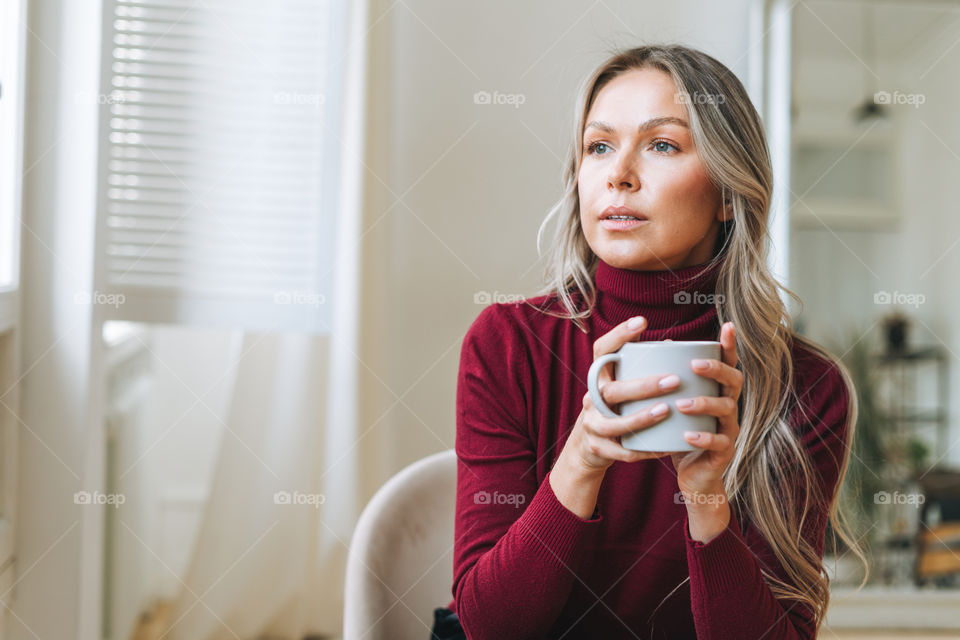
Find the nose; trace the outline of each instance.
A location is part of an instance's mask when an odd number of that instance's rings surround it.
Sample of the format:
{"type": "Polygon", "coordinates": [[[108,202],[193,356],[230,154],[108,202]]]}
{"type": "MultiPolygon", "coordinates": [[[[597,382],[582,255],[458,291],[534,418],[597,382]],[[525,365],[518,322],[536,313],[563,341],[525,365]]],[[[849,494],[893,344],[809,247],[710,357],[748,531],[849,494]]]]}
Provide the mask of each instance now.
{"type": "Polygon", "coordinates": [[[611,165],[608,177],[608,188],[615,189],[634,190],[639,187],[639,178],[635,161],[632,153],[624,153],[616,162],[611,165]]]}

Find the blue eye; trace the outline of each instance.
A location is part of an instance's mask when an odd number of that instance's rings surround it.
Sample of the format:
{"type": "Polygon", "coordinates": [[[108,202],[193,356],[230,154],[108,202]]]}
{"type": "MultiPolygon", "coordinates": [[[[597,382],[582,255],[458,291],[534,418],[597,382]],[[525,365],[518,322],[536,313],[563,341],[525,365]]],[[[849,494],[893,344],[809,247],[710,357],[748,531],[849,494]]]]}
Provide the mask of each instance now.
{"type": "Polygon", "coordinates": [[[606,147],[607,145],[601,142],[593,142],[588,145],[587,150],[587,154],[591,154],[595,153],[598,147],[606,147]]]}
{"type": "Polygon", "coordinates": [[[659,140],[654,142],[654,148],[658,145],[666,145],[669,147],[671,147],[676,150],[679,150],[676,146],[671,143],[668,142],[663,140],[659,140]]]}

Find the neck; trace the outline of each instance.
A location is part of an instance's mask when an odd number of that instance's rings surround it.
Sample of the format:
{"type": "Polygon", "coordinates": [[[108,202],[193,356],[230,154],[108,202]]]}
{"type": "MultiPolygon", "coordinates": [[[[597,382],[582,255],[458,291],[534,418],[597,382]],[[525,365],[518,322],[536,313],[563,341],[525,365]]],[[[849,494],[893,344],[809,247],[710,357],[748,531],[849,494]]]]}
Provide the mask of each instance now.
{"type": "Polygon", "coordinates": [[[597,292],[597,303],[593,314],[595,331],[600,336],[631,317],[641,315],[647,319],[647,327],[639,338],[644,341],[672,339],[679,340],[718,339],[719,329],[715,300],[720,263],[712,265],[705,263],[664,271],[640,271],[614,267],[598,258],[594,279],[597,292]]]}

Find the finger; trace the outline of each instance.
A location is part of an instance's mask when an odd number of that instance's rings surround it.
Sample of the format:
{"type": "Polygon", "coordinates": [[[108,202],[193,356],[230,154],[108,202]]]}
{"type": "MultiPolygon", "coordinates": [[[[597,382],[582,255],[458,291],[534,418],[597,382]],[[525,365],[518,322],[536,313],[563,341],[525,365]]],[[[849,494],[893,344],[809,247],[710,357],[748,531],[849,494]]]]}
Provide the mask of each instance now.
{"type": "Polygon", "coordinates": [[[679,409],[684,413],[693,414],[712,415],[717,418],[717,433],[722,433],[728,436],[733,442],[739,437],[738,406],[736,401],[728,397],[700,397],[694,398],[694,407],[679,409]]]}
{"type": "MultiPolygon", "coordinates": [[[[594,355],[594,360],[604,355],[618,351],[625,343],[635,340],[647,326],[647,320],[641,316],[636,316],[621,323],[596,340],[593,347],[594,355]]],[[[612,362],[606,366],[602,367],[597,376],[599,390],[602,392],[604,387],[612,380],[612,362]]]]}
{"type": "Polygon", "coordinates": [[[608,438],[591,438],[587,446],[592,454],[608,460],[618,460],[622,462],[634,462],[652,457],[649,451],[634,451],[631,449],[627,449],[608,438]]]}
{"type": "Polygon", "coordinates": [[[614,380],[606,383],[601,391],[601,397],[609,404],[614,404],[629,401],[645,399],[666,393],[677,388],[681,379],[675,374],[659,374],[625,380],[614,380]]]}
{"type": "Polygon", "coordinates": [[[670,414],[670,407],[664,402],[659,402],[636,412],[621,417],[609,418],[603,416],[597,411],[593,411],[591,416],[584,423],[587,431],[600,437],[609,438],[614,438],[644,429],[658,423],[670,414]]]}
{"type": "Polygon", "coordinates": [[[684,435],[685,440],[699,449],[720,452],[726,451],[730,446],[732,441],[726,434],[715,434],[708,432],[686,432],[684,435]]]}
{"type": "Polygon", "coordinates": [[[627,449],[613,440],[606,438],[591,438],[588,445],[589,450],[595,455],[610,460],[615,460],[625,462],[635,462],[641,460],[665,456],[666,454],[656,452],[638,451],[627,449]]]}
{"type": "Polygon", "coordinates": [[[718,424],[717,433],[722,433],[730,437],[732,441],[736,441],[739,435],[740,429],[738,419],[736,415],[728,415],[726,416],[718,417],[718,424]]]}
{"type": "Polygon", "coordinates": [[[594,359],[606,354],[615,352],[626,343],[635,340],[643,331],[647,325],[646,319],[641,316],[637,316],[621,323],[599,338],[594,342],[593,349],[593,355],[594,359]],[[637,325],[633,326],[630,323],[636,321],[637,325]]]}
{"type": "Polygon", "coordinates": [[[726,322],[721,329],[721,337],[720,337],[722,356],[723,361],[731,367],[735,368],[738,363],[738,357],[736,347],[736,332],[732,322],[726,322]]]}
{"type": "Polygon", "coordinates": [[[695,359],[690,361],[692,370],[699,375],[713,379],[719,382],[723,387],[723,395],[736,399],[741,391],[744,377],[742,372],[725,362],[714,359],[695,359]]]}
{"type": "Polygon", "coordinates": [[[682,398],[675,401],[674,404],[678,410],[685,414],[696,415],[711,415],[719,418],[731,416],[735,416],[737,411],[737,402],[731,398],[726,396],[716,397],[702,396],[698,396],[693,398],[682,398]]]}

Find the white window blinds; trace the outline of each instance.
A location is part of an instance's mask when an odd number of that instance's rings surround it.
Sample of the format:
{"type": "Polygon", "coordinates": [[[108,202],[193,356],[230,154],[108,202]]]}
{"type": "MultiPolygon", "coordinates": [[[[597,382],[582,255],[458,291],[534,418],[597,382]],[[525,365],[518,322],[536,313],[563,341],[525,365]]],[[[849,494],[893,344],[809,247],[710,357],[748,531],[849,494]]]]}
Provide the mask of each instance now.
{"type": "Polygon", "coordinates": [[[337,38],[344,15],[342,0],[297,1],[207,0],[107,0],[105,4],[101,136],[97,253],[97,299],[107,319],[313,331],[328,327],[336,198],[341,44],[337,38]]]}

